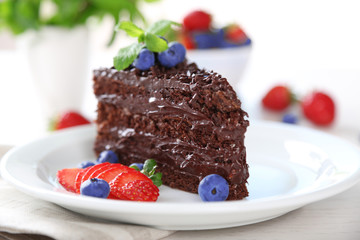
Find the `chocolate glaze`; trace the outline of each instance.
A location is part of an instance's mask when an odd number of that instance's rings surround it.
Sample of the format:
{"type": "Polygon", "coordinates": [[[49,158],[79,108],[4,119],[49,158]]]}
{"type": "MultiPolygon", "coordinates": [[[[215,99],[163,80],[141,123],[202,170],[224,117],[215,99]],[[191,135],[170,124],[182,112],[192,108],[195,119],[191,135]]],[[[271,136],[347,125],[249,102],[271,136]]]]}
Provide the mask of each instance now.
{"type": "MultiPolygon", "coordinates": [[[[158,162],[161,169],[171,169],[171,173],[195,178],[199,181],[208,174],[216,173],[226,178],[235,192],[238,185],[243,189],[241,194],[232,193],[229,199],[240,199],[248,194],[245,185],[249,176],[244,143],[244,135],[249,122],[244,119],[247,115],[241,108],[241,104],[232,88],[225,79],[219,74],[198,69],[195,63],[189,64],[185,62],[170,70],[159,66],[152,67],[150,71],[139,71],[133,68],[122,71],[118,71],[114,69],[101,69],[94,71],[94,92],[99,102],[98,109],[98,136],[96,142],[95,149],[97,153],[105,148],[115,150],[124,163],[155,158],[158,162]]],[[[172,183],[168,185],[182,189],[189,189],[172,183]]]]}

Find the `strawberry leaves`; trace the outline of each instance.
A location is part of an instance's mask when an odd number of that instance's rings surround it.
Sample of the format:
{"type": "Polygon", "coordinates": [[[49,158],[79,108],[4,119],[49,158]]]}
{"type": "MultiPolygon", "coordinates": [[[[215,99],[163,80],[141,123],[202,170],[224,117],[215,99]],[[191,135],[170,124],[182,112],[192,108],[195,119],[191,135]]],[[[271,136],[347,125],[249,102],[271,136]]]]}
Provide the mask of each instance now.
{"type": "Polygon", "coordinates": [[[121,22],[117,25],[116,30],[123,30],[131,37],[138,38],[138,43],[135,43],[127,47],[120,49],[118,53],[114,58],[113,64],[116,69],[120,71],[130,66],[133,61],[135,60],[142,48],[146,47],[149,50],[153,52],[162,52],[168,49],[167,41],[161,38],[160,36],[165,34],[166,32],[170,30],[172,26],[180,26],[180,24],[170,21],[166,20],[162,20],[157,22],[152,25],[146,30],[144,30],[137,26],[133,23],[129,21],[125,21],[121,22]]]}
{"type": "Polygon", "coordinates": [[[155,160],[153,159],[149,159],[145,161],[144,164],[143,170],[141,172],[147,176],[153,181],[154,185],[155,185],[158,187],[162,185],[162,173],[159,172],[155,172],[157,167],[157,164],[155,160]]]}
{"type": "Polygon", "coordinates": [[[138,171],[139,171],[151,179],[155,186],[156,185],[158,187],[162,185],[162,173],[158,172],[156,172],[157,165],[156,160],[152,159],[149,159],[144,162],[144,165],[142,170],[141,170],[135,165],[134,165],[130,167],[138,171]]]}

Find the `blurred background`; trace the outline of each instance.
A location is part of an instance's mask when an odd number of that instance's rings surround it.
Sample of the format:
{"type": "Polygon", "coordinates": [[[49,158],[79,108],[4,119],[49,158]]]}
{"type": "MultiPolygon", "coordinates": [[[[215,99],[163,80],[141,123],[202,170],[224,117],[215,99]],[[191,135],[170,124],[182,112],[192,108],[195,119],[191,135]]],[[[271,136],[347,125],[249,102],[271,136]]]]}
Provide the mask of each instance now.
{"type": "MultiPolygon", "coordinates": [[[[360,123],[360,102],[358,98],[360,86],[360,2],[355,0],[309,0],[297,1],[275,0],[270,1],[264,0],[245,1],[241,0],[188,0],[130,1],[93,0],[92,9],[79,13],[77,6],[68,5],[64,6],[60,3],[81,1],[37,1],[46,3],[39,11],[44,21],[28,21],[39,17],[33,16],[27,5],[20,2],[37,2],[11,0],[8,2],[19,2],[17,10],[0,6],[0,144],[13,145],[25,143],[46,134],[50,116],[54,114],[51,99],[62,89],[68,88],[69,95],[63,96],[63,104],[75,104],[74,108],[93,121],[96,115],[96,101],[92,92],[92,70],[101,67],[111,67],[113,58],[120,47],[126,46],[131,40],[123,32],[119,33],[109,47],[116,21],[133,19],[141,26],[163,19],[167,19],[182,22],[185,15],[194,10],[201,9],[211,13],[214,26],[224,26],[231,23],[238,23],[252,41],[251,46],[245,46],[251,50],[244,55],[246,61],[236,62],[237,68],[243,73],[234,80],[233,86],[243,104],[243,108],[250,114],[250,121],[263,119],[275,121],[281,121],[283,113],[275,113],[264,109],[261,104],[261,99],[272,86],[279,84],[286,84],[300,97],[313,90],[320,90],[328,93],[333,99],[336,105],[336,118],[332,125],[324,127],[314,125],[302,117],[297,106],[286,110],[298,114],[299,124],[341,136],[359,145],[360,123]],[[9,28],[4,19],[9,20],[10,9],[22,24],[23,28],[13,25],[9,28]],[[54,17],[54,13],[61,4],[65,14],[54,17]],[[62,29],[59,33],[55,29],[44,31],[49,26],[62,29]],[[65,59],[68,65],[57,62],[65,59]],[[41,42],[48,38],[53,39],[49,42],[41,42]],[[68,32],[77,32],[67,37],[68,32]],[[55,80],[61,83],[55,86],[55,80]],[[55,64],[58,68],[52,69],[55,64]],[[66,48],[59,47],[64,44],[66,48]],[[70,97],[70,93],[76,96],[70,97]]],[[[4,4],[7,0],[1,0],[0,4],[4,4]]]]}

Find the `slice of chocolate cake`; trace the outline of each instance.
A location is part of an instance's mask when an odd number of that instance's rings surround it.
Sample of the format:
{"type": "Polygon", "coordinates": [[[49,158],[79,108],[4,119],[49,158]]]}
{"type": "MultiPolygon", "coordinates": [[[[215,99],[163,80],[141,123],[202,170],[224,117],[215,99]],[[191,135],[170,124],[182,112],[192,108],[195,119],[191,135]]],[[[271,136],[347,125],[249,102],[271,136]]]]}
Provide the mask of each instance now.
{"type": "Polygon", "coordinates": [[[168,186],[197,194],[198,185],[201,179],[210,174],[219,174],[229,182],[230,192],[227,200],[241,199],[249,195],[246,186],[249,175],[244,142],[244,135],[249,124],[245,118],[247,114],[241,108],[241,103],[236,94],[225,78],[218,74],[199,69],[194,63],[189,64],[185,61],[171,68],[155,65],[150,70],[142,71],[134,68],[118,71],[114,69],[101,69],[94,71],[94,91],[98,100],[97,135],[94,149],[97,154],[106,149],[110,149],[117,153],[122,164],[128,165],[135,162],[142,162],[150,158],[156,159],[159,171],[163,173],[163,183],[168,186]]]}

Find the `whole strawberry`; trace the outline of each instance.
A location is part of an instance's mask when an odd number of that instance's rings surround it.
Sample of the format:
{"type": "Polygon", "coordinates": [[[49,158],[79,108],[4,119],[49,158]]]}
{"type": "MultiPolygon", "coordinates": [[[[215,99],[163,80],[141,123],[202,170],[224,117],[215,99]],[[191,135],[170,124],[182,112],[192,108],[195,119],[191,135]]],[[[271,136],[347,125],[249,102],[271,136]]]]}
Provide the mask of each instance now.
{"type": "Polygon", "coordinates": [[[306,118],[315,124],[321,126],[329,125],[334,121],[335,115],[335,104],[330,96],[322,92],[318,91],[315,91],[305,96],[301,103],[302,110],[306,118]]]}
{"type": "Polygon", "coordinates": [[[186,31],[205,31],[209,29],[211,24],[211,15],[201,10],[197,10],[197,11],[190,12],[189,14],[184,17],[183,22],[183,26],[186,31]]]}
{"type": "Polygon", "coordinates": [[[192,50],[190,49],[195,49],[196,47],[194,40],[190,35],[191,34],[183,33],[181,37],[181,41],[182,43],[185,47],[187,49],[192,50]]]}
{"type": "Polygon", "coordinates": [[[277,85],[270,89],[263,98],[262,101],[263,106],[268,109],[276,111],[280,111],[284,110],[292,103],[294,98],[292,93],[288,87],[283,85],[277,85]]]}
{"type": "Polygon", "coordinates": [[[240,26],[236,24],[232,24],[225,28],[225,38],[230,41],[234,43],[244,43],[247,41],[248,37],[240,26]]]}
{"type": "Polygon", "coordinates": [[[90,122],[89,120],[84,117],[79,113],[74,111],[64,112],[57,120],[56,119],[53,128],[54,130],[58,130],[71,127],[87,124],[91,123],[90,122]]]}

